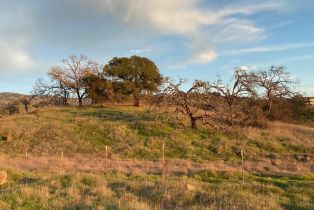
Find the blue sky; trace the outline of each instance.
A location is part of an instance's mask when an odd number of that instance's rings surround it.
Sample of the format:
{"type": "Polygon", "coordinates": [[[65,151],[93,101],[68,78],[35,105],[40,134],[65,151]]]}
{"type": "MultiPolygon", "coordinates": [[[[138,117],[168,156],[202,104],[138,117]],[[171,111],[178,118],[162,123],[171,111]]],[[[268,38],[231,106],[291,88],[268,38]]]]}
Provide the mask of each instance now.
{"type": "Polygon", "coordinates": [[[241,66],[253,70],[266,69],[271,65],[284,65],[291,74],[300,80],[300,90],[309,95],[314,95],[314,1],[310,0],[158,0],[151,1],[144,0],[70,0],[0,0],[0,92],[8,91],[12,92],[29,93],[34,82],[39,77],[46,77],[46,73],[51,66],[58,65],[61,60],[72,54],[84,54],[100,63],[104,64],[114,56],[130,56],[134,54],[147,57],[156,62],[162,74],[176,78],[185,78],[191,82],[195,79],[202,79],[212,81],[216,79],[217,74],[227,81],[230,77],[234,68],[241,66]]]}

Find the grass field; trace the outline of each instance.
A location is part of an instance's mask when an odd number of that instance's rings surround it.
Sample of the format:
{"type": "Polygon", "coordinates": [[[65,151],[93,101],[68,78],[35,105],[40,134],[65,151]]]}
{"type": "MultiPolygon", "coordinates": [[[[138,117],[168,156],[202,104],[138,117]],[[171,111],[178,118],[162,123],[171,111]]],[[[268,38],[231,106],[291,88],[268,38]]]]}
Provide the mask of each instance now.
{"type": "Polygon", "coordinates": [[[205,171],[189,176],[171,176],[164,178],[155,175],[137,174],[121,174],[112,172],[106,175],[97,173],[82,173],[74,172],[65,174],[61,173],[37,173],[13,170],[9,170],[9,179],[6,185],[0,187],[0,209],[41,209],[236,209],[314,209],[314,176],[292,177],[272,177],[252,176],[246,177],[246,181],[242,182],[240,176],[236,174],[224,174],[205,171]]]}
{"type": "Polygon", "coordinates": [[[272,122],[265,128],[255,128],[235,129],[229,134],[200,127],[195,131],[175,122],[173,117],[165,116],[156,122],[154,114],[148,113],[145,107],[137,108],[126,106],[97,107],[73,108],[48,108],[34,111],[28,114],[21,114],[0,119],[0,133],[2,137],[13,135],[10,141],[0,140],[0,169],[6,169],[9,174],[7,183],[0,187],[0,209],[314,209],[314,179],[313,175],[314,129],[312,124],[301,125],[272,122]],[[161,176],[160,164],[163,143],[165,143],[165,153],[167,172],[165,176],[161,176]],[[105,174],[103,161],[105,146],[109,147],[109,171],[105,174]],[[244,150],[244,182],[242,181],[241,166],[241,150],[244,150]],[[65,156],[60,159],[62,152],[65,156]]]}

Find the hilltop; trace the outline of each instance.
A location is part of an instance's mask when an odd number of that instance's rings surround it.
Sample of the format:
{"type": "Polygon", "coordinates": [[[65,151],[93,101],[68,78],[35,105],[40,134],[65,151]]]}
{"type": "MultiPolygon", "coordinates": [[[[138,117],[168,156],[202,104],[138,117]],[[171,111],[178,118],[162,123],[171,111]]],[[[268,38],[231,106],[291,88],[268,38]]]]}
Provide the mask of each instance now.
{"type": "Polygon", "coordinates": [[[0,95],[0,104],[6,104],[10,102],[18,101],[21,97],[25,96],[25,95],[17,93],[5,92],[1,92],[0,95]]]}

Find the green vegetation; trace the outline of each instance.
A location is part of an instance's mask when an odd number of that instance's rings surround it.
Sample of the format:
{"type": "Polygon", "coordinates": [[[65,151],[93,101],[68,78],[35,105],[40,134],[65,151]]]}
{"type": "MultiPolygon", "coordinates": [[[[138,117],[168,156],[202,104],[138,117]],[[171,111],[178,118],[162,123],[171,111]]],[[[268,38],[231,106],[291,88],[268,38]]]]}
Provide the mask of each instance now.
{"type": "Polygon", "coordinates": [[[0,208],[21,209],[25,210],[40,209],[284,209],[314,209],[314,176],[302,177],[283,177],[277,178],[254,176],[247,177],[245,182],[240,181],[236,174],[215,174],[208,172],[203,172],[189,176],[184,176],[178,177],[174,176],[163,178],[153,175],[118,174],[113,172],[106,175],[94,173],[71,173],[67,174],[57,173],[52,174],[42,173],[35,173],[10,170],[8,183],[0,188],[0,208]]]}
{"type": "Polygon", "coordinates": [[[128,106],[115,106],[99,107],[71,108],[59,108],[38,110],[29,114],[17,115],[0,120],[0,135],[11,133],[14,141],[0,141],[0,152],[11,155],[28,153],[35,155],[52,155],[64,153],[68,156],[72,156],[81,154],[95,156],[103,153],[105,145],[109,145],[111,153],[123,158],[133,158],[149,160],[160,160],[162,142],[166,142],[166,158],[186,159],[199,162],[218,159],[231,160],[240,158],[239,149],[245,150],[246,159],[253,159],[261,155],[289,153],[294,154],[310,154],[314,152],[314,129],[309,127],[277,123],[273,123],[265,129],[250,128],[240,129],[229,134],[204,128],[196,130],[188,129],[182,125],[175,123],[173,118],[168,116],[157,122],[154,115],[147,112],[145,108],[136,108],[128,106]]]}
{"type": "Polygon", "coordinates": [[[264,128],[235,128],[230,134],[200,126],[196,129],[190,129],[188,119],[179,123],[170,115],[164,115],[157,121],[154,113],[147,112],[146,107],[121,106],[92,106],[80,108],[47,108],[0,119],[0,151],[3,158],[12,158],[11,162],[16,164],[14,168],[7,167],[8,179],[6,184],[0,186],[0,209],[197,209],[314,209],[314,178],[310,168],[301,168],[311,166],[312,157],[303,156],[314,152],[314,128],[306,126],[273,122],[264,128]],[[163,141],[166,147],[165,152],[168,167],[181,167],[173,162],[179,159],[193,166],[196,162],[205,164],[224,159],[225,165],[218,165],[211,170],[197,170],[197,165],[193,170],[184,172],[168,171],[164,177],[157,173],[143,169],[153,166],[145,160],[160,161],[163,141]],[[247,170],[243,174],[245,181],[242,181],[241,170],[228,165],[241,160],[241,149],[245,151],[246,168],[258,163],[259,159],[270,161],[273,167],[287,166],[288,173],[300,171],[305,175],[283,175],[282,171],[270,171],[261,164],[259,172],[247,170]],[[117,166],[106,174],[98,168],[91,168],[98,157],[104,157],[105,145],[109,146],[110,158],[127,159],[131,165],[147,164],[131,171],[125,166],[117,166]],[[91,158],[91,164],[80,167],[71,167],[64,171],[60,166],[60,156],[62,152],[74,162],[91,158]],[[17,158],[25,153],[29,154],[34,162],[32,171],[19,165],[25,163],[17,158]],[[47,160],[44,156],[55,157],[57,162],[40,163],[47,160]],[[134,163],[136,159],[145,162],[134,163]],[[44,169],[51,164],[51,170],[44,169]],[[37,164],[43,164],[41,168],[37,164]]]}

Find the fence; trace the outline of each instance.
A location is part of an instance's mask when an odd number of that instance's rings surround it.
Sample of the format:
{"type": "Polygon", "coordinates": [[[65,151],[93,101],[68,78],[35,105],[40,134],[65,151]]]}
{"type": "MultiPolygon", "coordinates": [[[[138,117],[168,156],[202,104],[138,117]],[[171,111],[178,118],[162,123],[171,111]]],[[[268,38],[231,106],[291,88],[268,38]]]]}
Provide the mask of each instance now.
{"type": "Polygon", "coordinates": [[[244,180],[245,174],[293,175],[299,175],[314,172],[314,159],[313,155],[282,154],[277,154],[273,157],[268,157],[262,156],[257,160],[246,160],[245,153],[242,149],[240,159],[232,162],[228,162],[221,159],[217,159],[209,162],[198,163],[186,160],[172,159],[167,159],[165,155],[165,144],[163,143],[161,150],[160,160],[156,161],[127,159],[117,159],[111,156],[112,152],[108,146],[104,148],[103,156],[68,156],[63,151],[57,156],[35,156],[28,153],[21,155],[14,156],[0,155],[0,168],[14,168],[26,170],[51,171],[66,172],[74,171],[91,172],[102,172],[106,173],[113,171],[124,173],[138,173],[159,174],[164,176],[180,174],[183,175],[189,175],[204,171],[238,172],[242,174],[242,180],[244,180]]]}

